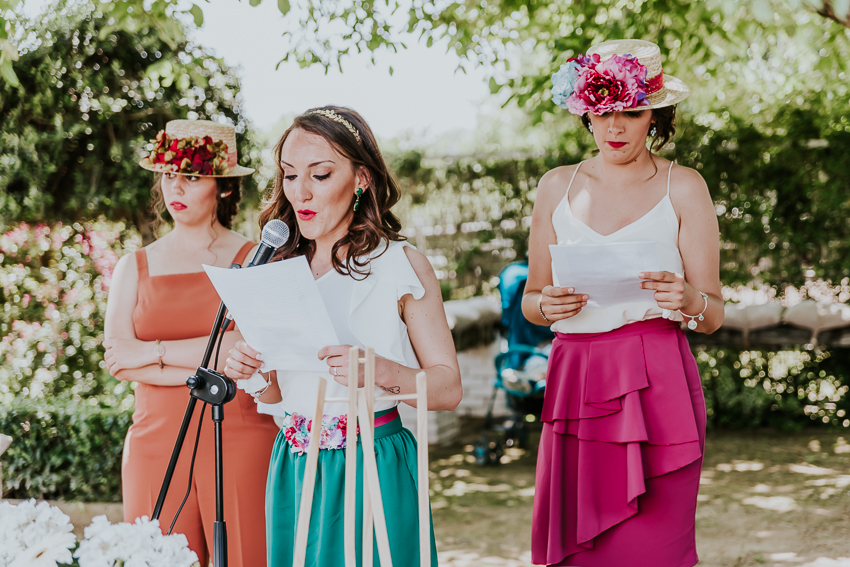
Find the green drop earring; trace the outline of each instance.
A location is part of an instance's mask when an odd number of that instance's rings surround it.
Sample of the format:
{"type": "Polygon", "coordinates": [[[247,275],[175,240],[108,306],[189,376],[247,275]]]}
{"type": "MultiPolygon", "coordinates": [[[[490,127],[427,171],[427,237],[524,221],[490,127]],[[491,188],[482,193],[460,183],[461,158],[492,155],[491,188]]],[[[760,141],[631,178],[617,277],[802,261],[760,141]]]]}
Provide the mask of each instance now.
{"type": "Polygon", "coordinates": [[[353,208],[354,211],[357,212],[359,208],[360,202],[361,197],[363,193],[363,189],[361,188],[357,188],[355,192],[356,194],[356,199],[353,208]]]}

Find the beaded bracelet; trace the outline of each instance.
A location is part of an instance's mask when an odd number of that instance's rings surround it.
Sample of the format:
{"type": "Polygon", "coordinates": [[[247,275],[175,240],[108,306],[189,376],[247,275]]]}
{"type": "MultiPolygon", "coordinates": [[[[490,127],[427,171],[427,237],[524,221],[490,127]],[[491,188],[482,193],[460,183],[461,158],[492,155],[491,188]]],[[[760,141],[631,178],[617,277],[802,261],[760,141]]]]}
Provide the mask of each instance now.
{"type": "Polygon", "coordinates": [[[542,294],[541,294],[538,299],[538,310],[541,316],[547,323],[551,323],[551,321],[547,318],[542,309],[542,294]]]}

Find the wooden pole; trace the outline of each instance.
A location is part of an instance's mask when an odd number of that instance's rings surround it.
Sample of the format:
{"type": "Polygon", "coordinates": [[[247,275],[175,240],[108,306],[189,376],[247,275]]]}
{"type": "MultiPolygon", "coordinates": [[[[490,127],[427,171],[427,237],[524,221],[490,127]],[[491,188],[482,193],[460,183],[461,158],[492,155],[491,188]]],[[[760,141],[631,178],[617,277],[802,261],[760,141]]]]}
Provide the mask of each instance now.
{"type": "Polygon", "coordinates": [[[349,368],[348,375],[350,379],[348,389],[348,416],[346,436],[345,494],[344,519],[344,541],[345,563],[346,567],[357,567],[356,556],[356,505],[357,445],[358,396],[359,370],[359,351],[358,347],[351,347],[349,354],[349,368]]]}
{"type": "Polygon", "coordinates": [[[418,457],[417,461],[418,473],[418,507],[420,567],[431,567],[429,483],[429,456],[427,399],[427,378],[425,372],[419,372],[416,377],[417,389],[417,407],[418,457]]]}
{"type": "MultiPolygon", "coordinates": [[[[363,430],[368,428],[373,440],[374,438],[374,400],[375,378],[375,356],[373,347],[366,347],[365,356],[361,361],[365,364],[363,396],[360,403],[364,404],[366,411],[367,419],[360,418],[361,436],[363,440],[363,430]]],[[[369,484],[366,479],[365,464],[365,455],[364,458],[363,489],[362,501],[363,505],[362,536],[362,567],[373,567],[373,510],[369,484]]],[[[374,459],[374,446],[370,452],[374,459]]],[[[366,452],[365,444],[363,445],[364,456],[366,452]]]]}
{"type": "MultiPolygon", "coordinates": [[[[377,543],[381,567],[392,567],[392,561],[380,487],[375,452],[373,432],[367,427],[363,427],[361,431],[361,439],[363,451],[363,465],[364,487],[368,484],[375,525],[375,536],[377,543]]],[[[362,391],[360,395],[359,411],[361,423],[369,421],[367,406],[366,393],[362,391]]],[[[364,566],[372,563],[366,564],[364,556],[364,566]]],[[[365,507],[365,494],[364,496],[364,509],[365,507]]]]}
{"type": "Polygon", "coordinates": [[[321,431],[327,381],[323,378],[319,378],[317,398],[307,455],[304,476],[302,483],[302,492],[296,530],[296,536],[293,563],[293,567],[303,567],[305,564],[311,514],[314,493],[320,442],[321,431]]]}

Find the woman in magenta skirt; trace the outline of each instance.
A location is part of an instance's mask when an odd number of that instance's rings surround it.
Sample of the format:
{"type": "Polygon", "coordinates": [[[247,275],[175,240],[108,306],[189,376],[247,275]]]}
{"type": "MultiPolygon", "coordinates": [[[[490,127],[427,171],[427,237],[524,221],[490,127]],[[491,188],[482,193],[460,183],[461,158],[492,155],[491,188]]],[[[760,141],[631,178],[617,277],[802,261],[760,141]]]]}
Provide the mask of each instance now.
{"type": "Polygon", "coordinates": [[[553,77],[553,102],[579,116],[600,149],[589,161],[550,170],[539,183],[530,237],[530,270],[522,306],[527,320],[557,332],[549,362],[536,479],[532,536],[532,562],[540,565],[659,567],[691,567],[698,562],[695,546],[695,513],[704,446],[705,406],[698,369],[681,326],[683,322],[698,332],[711,333],[721,326],[724,313],[719,277],[719,238],[717,218],[706,184],[698,173],[653,155],[673,137],[676,105],[691,92],[683,82],[663,73],[658,46],[639,40],[615,40],[597,44],[584,55],[568,60],[553,77]],[[595,245],[655,241],[660,271],[634,274],[636,286],[650,291],[643,298],[609,302],[605,308],[593,305],[594,289],[576,289],[554,277],[549,245],[595,245]]]}

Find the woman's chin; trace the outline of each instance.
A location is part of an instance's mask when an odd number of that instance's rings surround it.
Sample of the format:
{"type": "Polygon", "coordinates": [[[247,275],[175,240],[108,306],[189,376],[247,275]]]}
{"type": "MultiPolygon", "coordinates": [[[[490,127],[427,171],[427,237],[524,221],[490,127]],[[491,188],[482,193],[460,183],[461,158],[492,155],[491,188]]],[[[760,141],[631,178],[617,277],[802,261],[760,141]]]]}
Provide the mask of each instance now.
{"type": "Polygon", "coordinates": [[[626,146],[621,149],[616,149],[608,147],[600,149],[600,152],[606,160],[614,164],[621,165],[630,163],[636,160],[641,154],[632,150],[626,150],[630,146],[626,146]]]}

